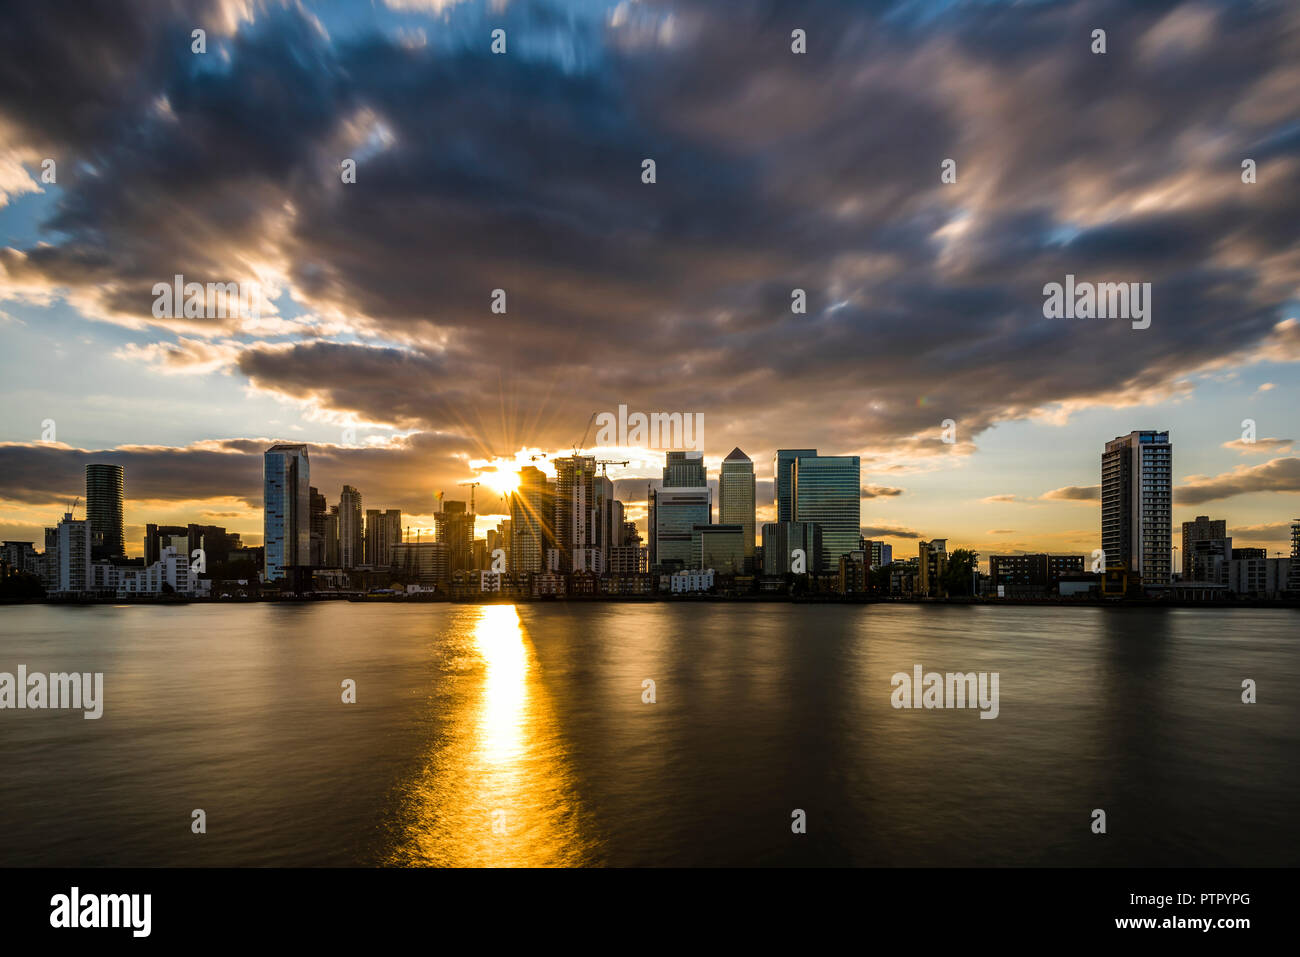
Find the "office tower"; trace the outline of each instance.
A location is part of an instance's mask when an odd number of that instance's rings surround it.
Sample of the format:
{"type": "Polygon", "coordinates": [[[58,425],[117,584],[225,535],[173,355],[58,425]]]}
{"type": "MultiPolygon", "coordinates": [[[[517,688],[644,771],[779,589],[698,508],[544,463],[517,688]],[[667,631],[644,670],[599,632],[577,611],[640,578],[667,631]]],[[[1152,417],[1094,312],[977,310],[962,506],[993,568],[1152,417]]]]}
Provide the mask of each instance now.
{"type": "MultiPolygon", "coordinates": [[[[1221,541],[1227,538],[1226,520],[1211,520],[1206,516],[1197,516],[1194,521],[1182,522],[1182,554],[1181,569],[1183,581],[1207,581],[1211,579],[1197,578],[1193,571],[1193,557],[1194,547],[1197,542],[1214,540],[1221,541]]],[[[1225,560],[1231,560],[1231,551],[1229,551],[1225,560]]]]}
{"type": "Polygon", "coordinates": [[[558,571],[565,572],[584,570],[597,571],[602,569],[591,567],[590,552],[597,547],[596,468],[595,456],[575,455],[553,459],[556,471],[555,516],[556,550],[558,554],[558,571]]]}
{"type": "Polygon", "coordinates": [[[663,470],[663,488],[671,488],[703,487],[707,485],[707,478],[702,451],[671,451],[666,453],[666,464],[663,470]]]}
{"type": "Polygon", "coordinates": [[[774,504],[776,512],[775,519],[777,523],[795,521],[792,495],[793,487],[793,464],[800,456],[817,456],[816,449],[795,449],[793,450],[779,450],[774,454],[773,462],[774,504]]]}
{"type": "Polygon", "coordinates": [[[756,516],[756,483],[753,462],[738,446],[722,461],[719,480],[719,501],[718,522],[724,525],[734,524],[743,527],[745,570],[752,571],[754,567],[755,526],[756,516]]]}
{"type": "Polygon", "coordinates": [[[470,570],[475,568],[473,552],[475,513],[468,511],[464,501],[443,501],[441,512],[435,513],[435,528],[437,540],[447,545],[449,566],[451,573],[470,570]]]}
{"type": "Polygon", "coordinates": [[[792,522],[764,523],[762,530],[763,575],[783,575],[794,570],[794,559],[793,552],[797,549],[803,551],[804,561],[803,573],[815,573],[823,561],[822,529],[815,524],[792,522]]]}
{"type": "Polygon", "coordinates": [[[365,564],[374,568],[386,568],[392,563],[392,546],[401,541],[401,511],[396,509],[381,510],[369,508],[366,512],[365,541],[365,564]]]}
{"type": "Polygon", "coordinates": [[[869,568],[876,568],[892,563],[892,546],[882,541],[870,540],[864,540],[862,544],[863,550],[868,554],[869,568]]]}
{"type": "Polygon", "coordinates": [[[929,597],[944,597],[946,593],[943,583],[943,579],[947,569],[948,559],[946,548],[946,539],[936,539],[932,541],[919,541],[918,546],[918,575],[917,590],[921,595],[929,597]]]}
{"type": "Polygon", "coordinates": [[[91,519],[75,520],[69,511],[55,529],[47,529],[47,552],[53,543],[54,555],[50,563],[52,591],[67,594],[84,593],[90,591],[92,579],[92,547],[93,536],[91,519]]]}
{"type": "Polygon", "coordinates": [[[692,527],[692,561],[689,568],[711,569],[720,574],[736,575],[744,573],[746,566],[744,527],[738,524],[698,524],[692,527]]]}
{"type": "Polygon", "coordinates": [[[118,465],[104,464],[89,464],[85,466],[86,518],[90,523],[94,558],[104,559],[124,555],[124,468],[118,465]]]}
{"type": "Polygon", "coordinates": [[[310,503],[310,564],[314,567],[321,567],[325,565],[325,529],[328,512],[327,499],[314,487],[310,487],[309,491],[310,503]]]}
{"type": "Polygon", "coordinates": [[[331,505],[324,519],[323,526],[324,545],[323,562],[324,566],[330,568],[340,567],[339,520],[339,506],[331,505]]]}
{"type": "Polygon", "coordinates": [[[542,471],[532,466],[525,466],[520,471],[520,482],[510,497],[512,574],[524,575],[544,572],[547,551],[554,547],[555,494],[553,485],[542,471]]]}
{"type": "Polygon", "coordinates": [[[861,487],[860,478],[860,460],[858,456],[833,456],[801,455],[794,460],[792,470],[792,507],[795,521],[817,523],[822,529],[822,562],[818,570],[824,572],[836,569],[841,555],[857,550],[861,541],[860,510],[861,487]]]}
{"type": "Polygon", "coordinates": [[[593,482],[597,518],[596,541],[595,547],[602,553],[602,567],[608,569],[611,549],[620,543],[624,518],[624,504],[616,499],[614,483],[605,476],[597,475],[593,482]]]}
{"type": "Polygon", "coordinates": [[[1143,430],[1118,437],[1106,444],[1102,459],[1102,546],[1107,566],[1123,566],[1145,583],[1168,584],[1171,579],[1172,446],[1167,432],[1143,430]]]}
{"type": "Polygon", "coordinates": [[[698,525],[711,524],[712,504],[712,492],[706,486],[663,488],[652,492],[652,512],[654,524],[651,533],[654,539],[654,565],[666,569],[671,568],[686,569],[694,567],[699,555],[692,553],[693,529],[698,525]]]}
{"type": "Polygon", "coordinates": [[[350,569],[364,564],[364,536],[362,495],[358,490],[348,484],[342,488],[338,509],[339,567],[350,569]]]}
{"type": "Polygon", "coordinates": [[[264,568],[266,581],[275,581],[284,577],[287,569],[296,566],[307,566],[310,562],[310,472],[307,446],[302,444],[275,444],[264,453],[264,568]]]}
{"type": "Polygon", "coordinates": [[[40,556],[34,548],[34,542],[26,541],[5,541],[0,547],[0,559],[10,569],[11,573],[26,573],[39,575],[40,565],[40,556]]]}

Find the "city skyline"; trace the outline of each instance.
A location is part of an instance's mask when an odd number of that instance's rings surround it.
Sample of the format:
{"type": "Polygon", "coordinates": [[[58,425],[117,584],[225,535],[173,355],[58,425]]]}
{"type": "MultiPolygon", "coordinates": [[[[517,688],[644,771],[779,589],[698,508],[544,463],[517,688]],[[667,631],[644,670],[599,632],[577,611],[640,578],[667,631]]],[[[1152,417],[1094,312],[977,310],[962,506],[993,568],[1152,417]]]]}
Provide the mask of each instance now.
{"type": "MultiPolygon", "coordinates": [[[[725,12],[687,3],[588,4],[560,19],[535,16],[526,4],[330,4],[320,9],[274,4],[218,14],[208,3],[173,4],[164,15],[127,4],[114,28],[68,37],[26,13],[4,68],[59,74],[60,84],[0,84],[0,265],[1,539],[32,540],[67,505],[88,462],[123,465],[134,480],[126,549],[139,555],[143,523],[221,522],[258,542],[261,482],[243,461],[276,441],[309,444],[320,489],[371,478],[365,498],[431,529],[435,496],[499,463],[548,461],[574,447],[592,413],[628,409],[702,416],[710,474],[732,447],[759,463],[757,527],[770,521],[770,456],[797,443],[862,460],[861,525],[897,548],[942,535],[982,551],[1085,549],[1096,536],[1094,446],[1138,427],[1178,434],[1173,526],[1211,507],[1231,514],[1235,541],[1284,549],[1300,483],[1295,411],[1300,390],[1296,96],[1289,78],[1296,7],[1093,3],[1069,5],[832,4],[774,15],[742,3],[725,12]],[[1150,282],[1150,326],[1044,315],[1043,288],[1078,278],[1150,282]],[[154,288],[177,280],[258,283],[258,310],[205,318],[156,308],[154,288]],[[1102,56],[1089,50],[1094,19],[1125,40],[1102,56]],[[506,55],[486,48],[496,26],[514,38],[506,55]],[[806,55],[790,51],[792,21],[810,38],[806,55]],[[207,53],[190,52],[193,25],[207,29],[207,53]],[[659,162],[653,184],[640,179],[646,158],[659,162]],[[141,48],[172,52],[145,63],[133,55],[141,48]],[[107,84],[95,64],[121,71],[107,84]]],[[[645,480],[660,473],[657,452],[588,445],[589,454],[632,463],[609,474],[630,517],[646,527],[645,480]]]]}

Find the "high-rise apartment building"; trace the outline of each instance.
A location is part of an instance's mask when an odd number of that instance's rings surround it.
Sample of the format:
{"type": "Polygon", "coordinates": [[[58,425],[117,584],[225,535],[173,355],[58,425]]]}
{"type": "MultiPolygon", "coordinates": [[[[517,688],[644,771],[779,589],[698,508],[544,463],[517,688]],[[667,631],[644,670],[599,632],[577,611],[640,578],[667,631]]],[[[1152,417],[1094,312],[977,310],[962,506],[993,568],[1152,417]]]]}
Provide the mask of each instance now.
{"type": "Polygon", "coordinates": [[[447,544],[449,567],[452,574],[458,571],[466,571],[476,568],[474,553],[474,532],[476,517],[475,513],[467,510],[465,501],[442,501],[442,511],[435,513],[435,529],[438,541],[447,544]]]}
{"type": "Polygon", "coordinates": [[[342,489],[338,510],[339,538],[339,567],[350,569],[364,564],[364,540],[363,501],[361,493],[355,488],[346,484],[342,489]]]}
{"type": "Polygon", "coordinates": [[[540,469],[525,465],[520,471],[519,483],[510,498],[511,520],[511,572],[516,575],[541,574],[546,568],[546,552],[554,547],[555,496],[554,486],[540,469]]]}
{"type": "Polygon", "coordinates": [[[553,569],[561,572],[586,571],[602,571],[593,567],[591,552],[598,547],[599,510],[596,500],[596,460],[594,456],[575,455],[553,459],[556,470],[555,497],[555,530],[557,559],[558,565],[553,569]]]}
{"type": "Polygon", "coordinates": [[[314,567],[322,567],[325,563],[325,529],[328,512],[328,505],[325,496],[314,487],[310,487],[309,491],[310,503],[310,564],[314,567]]]}
{"type": "Polygon", "coordinates": [[[310,472],[307,446],[302,444],[276,444],[264,453],[264,573],[267,581],[281,580],[289,567],[310,565],[310,472]]]}
{"type": "Polygon", "coordinates": [[[860,460],[858,456],[837,456],[801,455],[794,460],[792,471],[792,504],[795,521],[820,525],[822,532],[823,557],[818,572],[836,571],[840,556],[858,549],[861,541],[860,512],[861,489],[860,476],[860,460]]]}
{"type": "Polygon", "coordinates": [[[1172,448],[1167,431],[1142,430],[1118,437],[1106,444],[1102,459],[1102,546],[1108,566],[1122,565],[1147,584],[1168,584],[1172,577],[1172,517],[1172,448]]]}
{"type": "Polygon", "coordinates": [[[89,464],[85,466],[86,518],[90,524],[94,559],[106,559],[124,555],[124,466],[107,464],[89,464]]]}
{"type": "Polygon", "coordinates": [[[753,571],[754,565],[756,507],[756,482],[753,462],[738,446],[722,461],[719,479],[719,503],[718,518],[719,524],[738,525],[742,528],[745,570],[753,571]]]}
{"type": "Polygon", "coordinates": [[[392,563],[392,547],[401,542],[401,511],[397,509],[380,510],[370,508],[366,513],[365,540],[365,564],[375,568],[388,568],[392,563]]]}

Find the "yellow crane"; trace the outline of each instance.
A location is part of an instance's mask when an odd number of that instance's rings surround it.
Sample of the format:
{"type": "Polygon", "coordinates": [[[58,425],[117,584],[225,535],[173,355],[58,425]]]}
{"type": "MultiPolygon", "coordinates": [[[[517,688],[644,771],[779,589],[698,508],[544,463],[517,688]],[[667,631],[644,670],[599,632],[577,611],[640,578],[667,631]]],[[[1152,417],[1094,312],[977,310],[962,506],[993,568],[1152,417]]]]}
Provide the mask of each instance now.
{"type": "Polygon", "coordinates": [[[464,481],[457,484],[461,486],[470,486],[471,488],[470,512],[477,515],[474,502],[474,490],[483,483],[479,481],[464,481]]]}

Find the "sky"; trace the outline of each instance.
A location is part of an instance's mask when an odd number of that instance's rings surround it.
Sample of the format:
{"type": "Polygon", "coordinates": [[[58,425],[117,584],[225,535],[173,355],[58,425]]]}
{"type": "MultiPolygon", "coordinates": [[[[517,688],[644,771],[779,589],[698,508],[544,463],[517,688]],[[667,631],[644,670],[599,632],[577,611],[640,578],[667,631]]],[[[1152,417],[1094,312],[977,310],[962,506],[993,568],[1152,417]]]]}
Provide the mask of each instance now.
{"type": "Polygon", "coordinates": [[[1300,508],[1300,5],[1293,2],[641,2],[128,0],[110,6],[53,0],[9,8],[0,52],[0,539],[37,541],[83,490],[87,461],[125,465],[128,554],[141,554],[145,522],[219,524],[261,543],[261,452],[275,441],[309,443],[313,483],[334,503],[344,483],[360,488],[366,508],[402,508],[407,527],[431,529],[437,493],[463,499],[476,477],[480,532],[504,516],[505,472],[582,447],[604,459],[631,516],[644,524],[647,482],[659,480],[662,450],[592,446],[583,431],[595,411],[702,414],[709,477],[736,446],[756,461],[760,523],[771,519],[772,452],[782,447],[861,456],[863,534],[891,542],[900,558],[931,537],[987,554],[1023,551],[1089,552],[1100,545],[1100,455],[1106,441],[1136,429],[1169,429],[1174,447],[1174,525],[1202,514],[1227,520],[1235,545],[1289,550],[1289,524],[1300,508]],[[1150,285],[1150,327],[1115,318],[1046,318],[1044,286],[1065,279],[1150,285]],[[174,278],[258,288],[256,315],[159,317],[154,286],[174,278]],[[807,312],[792,311],[792,290],[805,290],[807,312]]]}

